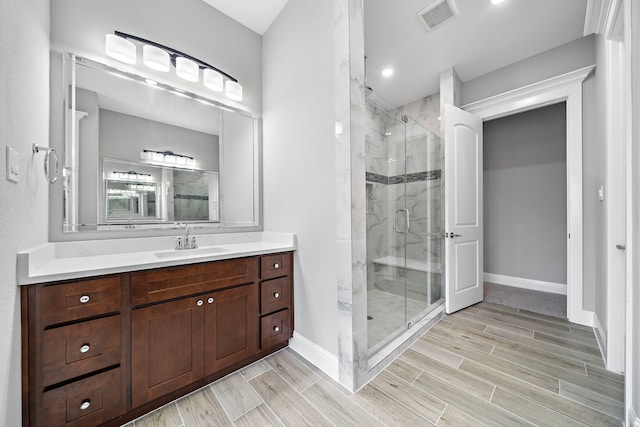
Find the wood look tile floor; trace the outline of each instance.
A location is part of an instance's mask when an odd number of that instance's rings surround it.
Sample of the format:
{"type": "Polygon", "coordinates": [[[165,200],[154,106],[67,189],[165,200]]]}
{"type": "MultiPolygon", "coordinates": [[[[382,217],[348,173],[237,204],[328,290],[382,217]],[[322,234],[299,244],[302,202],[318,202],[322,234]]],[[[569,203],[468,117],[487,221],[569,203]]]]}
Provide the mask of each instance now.
{"type": "Polygon", "coordinates": [[[348,392],[288,348],[283,350],[128,424],[127,427],[152,426],[180,427],[217,426],[509,426],[515,425],[566,426],[622,426],[624,387],[623,376],[605,371],[592,329],[563,320],[518,309],[486,303],[480,303],[463,311],[444,317],[371,382],[354,394],[348,392]]]}

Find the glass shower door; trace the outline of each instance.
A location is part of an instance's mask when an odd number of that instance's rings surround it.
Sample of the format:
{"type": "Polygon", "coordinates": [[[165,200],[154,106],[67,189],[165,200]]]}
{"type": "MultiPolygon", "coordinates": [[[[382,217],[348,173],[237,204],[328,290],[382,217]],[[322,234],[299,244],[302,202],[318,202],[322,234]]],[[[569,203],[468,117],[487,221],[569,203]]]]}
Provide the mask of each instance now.
{"type": "Polygon", "coordinates": [[[443,157],[441,139],[411,118],[402,114],[391,115],[371,102],[367,102],[366,127],[367,257],[367,324],[368,346],[370,353],[375,353],[423,318],[443,301],[443,283],[441,263],[444,243],[442,225],[444,220],[442,207],[444,191],[441,168],[443,157]]]}
{"type": "Polygon", "coordinates": [[[407,315],[406,308],[406,238],[410,223],[410,214],[406,206],[406,123],[368,103],[368,131],[366,135],[367,167],[366,182],[367,198],[367,328],[369,349],[383,345],[399,331],[406,328],[407,315]]]}

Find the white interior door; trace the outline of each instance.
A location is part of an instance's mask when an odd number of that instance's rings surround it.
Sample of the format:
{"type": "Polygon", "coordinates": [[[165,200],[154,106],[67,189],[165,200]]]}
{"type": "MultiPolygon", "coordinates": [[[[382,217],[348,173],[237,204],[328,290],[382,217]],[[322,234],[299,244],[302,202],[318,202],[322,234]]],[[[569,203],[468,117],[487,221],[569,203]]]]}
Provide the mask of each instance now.
{"type": "Polygon", "coordinates": [[[444,114],[445,128],[445,293],[446,312],[451,313],[481,301],[483,297],[483,192],[482,175],[483,171],[482,146],[482,121],[479,117],[464,111],[451,105],[446,105],[444,114]]]}

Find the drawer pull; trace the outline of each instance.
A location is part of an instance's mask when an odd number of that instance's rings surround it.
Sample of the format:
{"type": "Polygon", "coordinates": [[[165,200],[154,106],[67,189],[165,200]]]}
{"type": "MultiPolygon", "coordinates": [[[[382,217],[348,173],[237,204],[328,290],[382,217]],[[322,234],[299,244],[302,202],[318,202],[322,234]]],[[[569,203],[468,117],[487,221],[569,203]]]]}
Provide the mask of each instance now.
{"type": "Polygon", "coordinates": [[[90,406],[90,399],[86,399],[84,400],[83,400],[80,406],[80,409],[84,411],[85,410],[87,410],[90,406]]]}
{"type": "Polygon", "coordinates": [[[275,292],[273,295],[275,299],[276,297],[276,299],[280,298],[280,294],[279,292],[275,292]]]}
{"type": "Polygon", "coordinates": [[[197,306],[202,306],[203,304],[203,300],[198,300],[197,302],[197,306]]]}
{"type": "Polygon", "coordinates": [[[86,353],[90,350],[90,346],[89,344],[85,344],[80,347],[80,352],[82,353],[86,353]]]}
{"type": "Polygon", "coordinates": [[[280,267],[281,266],[277,263],[276,263],[272,266],[276,269],[279,269],[280,267]]]}
{"type": "Polygon", "coordinates": [[[209,297],[207,301],[210,305],[211,304],[214,302],[214,298],[213,297],[209,297]]]}
{"type": "Polygon", "coordinates": [[[89,303],[90,297],[87,295],[82,295],[80,298],[80,302],[83,304],[87,303],[88,301],[89,303]]]}
{"type": "Polygon", "coordinates": [[[272,329],[276,332],[280,332],[280,327],[278,326],[276,326],[272,329]]]}

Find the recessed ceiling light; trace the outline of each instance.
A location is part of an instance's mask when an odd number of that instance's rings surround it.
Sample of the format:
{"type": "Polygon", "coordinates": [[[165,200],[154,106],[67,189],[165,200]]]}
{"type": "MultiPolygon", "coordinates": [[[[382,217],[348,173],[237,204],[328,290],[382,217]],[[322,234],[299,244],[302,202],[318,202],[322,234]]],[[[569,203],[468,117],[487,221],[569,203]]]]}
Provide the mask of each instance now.
{"type": "Polygon", "coordinates": [[[393,75],[394,73],[394,69],[390,68],[384,68],[386,69],[382,70],[382,73],[381,73],[383,77],[389,77],[393,75]]]}
{"type": "Polygon", "coordinates": [[[505,1],[503,0],[491,0],[491,4],[496,5],[501,3],[505,1]]]}

